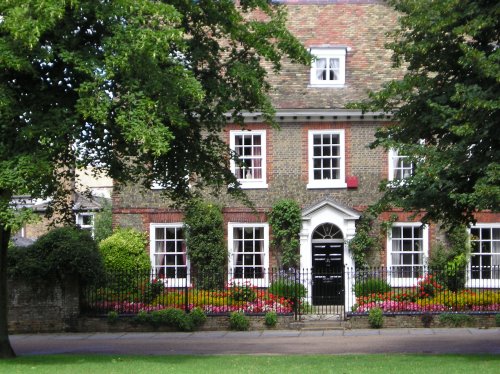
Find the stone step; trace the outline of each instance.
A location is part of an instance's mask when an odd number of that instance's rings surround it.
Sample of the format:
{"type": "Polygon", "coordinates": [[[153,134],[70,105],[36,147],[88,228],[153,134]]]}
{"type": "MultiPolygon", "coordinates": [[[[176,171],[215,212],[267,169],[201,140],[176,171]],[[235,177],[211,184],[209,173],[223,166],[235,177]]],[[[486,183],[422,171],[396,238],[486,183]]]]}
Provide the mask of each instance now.
{"type": "Polygon", "coordinates": [[[345,330],[345,321],[337,320],[305,320],[292,323],[291,326],[293,328],[304,331],[309,331],[332,330],[345,330]]]}

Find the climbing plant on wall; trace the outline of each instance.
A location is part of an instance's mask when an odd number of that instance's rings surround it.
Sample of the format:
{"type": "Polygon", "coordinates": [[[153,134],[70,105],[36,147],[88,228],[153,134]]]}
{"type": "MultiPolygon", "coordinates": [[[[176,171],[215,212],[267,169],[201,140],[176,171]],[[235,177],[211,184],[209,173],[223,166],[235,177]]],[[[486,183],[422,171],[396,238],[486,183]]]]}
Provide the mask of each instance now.
{"type": "Polygon", "coordinates": [[[301,227],[301,211],[300,207],[296,201],[289,199],[284,199],[276,202],[273,206],[269,214],[269,222],[272,232],[271,250],[273,251],[277,262],[277,266],[281,269],[285,269],[298,266],[300,257],[299,252],[299,235],[301,227]]]}
{"type": "Polygon", "coordinates": [[[209,289],[216,288],[223,285],[224,281],[224,271],[227,264],[228,254],[224,239],[224,230],[222,210],[220,206],[199,200],[194,200],[187,206],[184,224],[186,239],[187,252],[193,271],[193,275],[198,287],[209,289]]]}

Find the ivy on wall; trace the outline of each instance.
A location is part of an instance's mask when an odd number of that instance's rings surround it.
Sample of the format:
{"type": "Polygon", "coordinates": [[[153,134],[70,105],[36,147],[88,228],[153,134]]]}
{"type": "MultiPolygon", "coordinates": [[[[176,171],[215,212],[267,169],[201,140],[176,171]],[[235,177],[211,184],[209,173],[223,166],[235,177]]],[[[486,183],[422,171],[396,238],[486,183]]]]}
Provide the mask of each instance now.
{"type": "Polygon", "coordinates": [[[227,264],[228,253],[224,239],[224,221],[221,207],[217,205],[199,200],[193,200],[187,207],[184,222],[184,227],[186,240],[187,252],[193,270],[193,274],[198,287],[208,289],[217,288],[224,285],[217,284],[224,279],[223,275],[227,264]]]}
{"type": "Polygon", "coordinates": [[[300,207],[296,201],[289,199],[283,199],[276,202],[273,206],[268,216],[273,238],[271,242],[271,248],[276,259],[278,268],[285,269],[297,267],[300,259],[299,250],[299,237],[301,226],[301,211],[300,207]]]}

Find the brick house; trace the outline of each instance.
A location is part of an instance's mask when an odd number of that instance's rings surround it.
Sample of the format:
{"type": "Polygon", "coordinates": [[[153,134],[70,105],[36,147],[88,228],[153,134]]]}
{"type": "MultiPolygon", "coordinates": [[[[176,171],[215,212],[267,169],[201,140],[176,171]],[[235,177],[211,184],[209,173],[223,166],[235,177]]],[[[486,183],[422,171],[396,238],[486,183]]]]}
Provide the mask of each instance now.
{"type": "MultiPolygon", "coordinates": [[[[366,98],[367,90],[376,90],[385,82],[398,77],[402,73],[391,68],[390,52],[384,48],[387,32],[395,27],[398,15],[382,0],[326,0],[308,1],[284,0],[288,8],[290,29],[317,58],[311,67],[285,64],[281,75],[271,77],[271,82],[276,89],[272,97],[277,110],[276,116],[281,128],[276,130],[264,122],[258,113],[245,113],[245,129],[229,124],[222,135],[229,145],[240,154],[245,168],[231,166],[257,210],[257,215],[243,205],[222,197],[218,202],[223,205],[229,254],[228,268],[231,272],[243,267],[267,268],[276,264],[269,251],[271,234],[266,214],[275,202],[283,198],[295,199],[302,208],[302,229],[300,235],[300,268],[312,269],[325,259],[351,268],[354,264],[348,242],[356,234],[356,222],[366,207],[377,200],[379,183],[384,179],[403,178],[411,172],[412,165],[405,161],[404,156],[367,147],[373,141],[376,128],[390,123],[391,118],[377,113],[366,113],[345,109],[348,103],[366,98]],[[247,243],[252,250],[240,255],[247,243]]],[[[185,253],[182,230],[183,213],[168,206],[156,188],[145,192],[137,186],[125,186],[113,195],[114,226],[131,227],[149,233],[151,260],[155,269],[176,278],[177,270],[190,266],[185,256],[173,256],[172,252],[185,253]]],[[[397,267],[408,277],[416,277],[413,270],[423,267],[430,248],[442,237],[436,225],[423,226],[407,213],[397,211],[384,214],[382,220],[395,213],[398,218],[388,233],[384,249],[370,256],[371,265],[397,267]]],[[[500,265],[500,214],[480,213],[477,225],[471,229],[477,243],[473,265],[500,265]]]]}

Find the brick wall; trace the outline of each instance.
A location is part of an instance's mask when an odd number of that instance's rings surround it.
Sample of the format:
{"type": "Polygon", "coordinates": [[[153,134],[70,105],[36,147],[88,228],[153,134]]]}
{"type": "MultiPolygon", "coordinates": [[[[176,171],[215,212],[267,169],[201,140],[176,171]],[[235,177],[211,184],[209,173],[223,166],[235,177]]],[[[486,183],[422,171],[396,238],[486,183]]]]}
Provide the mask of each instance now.
{"type": "Polygon", "coordinates": [[[57,284],[34,284],[17,281],[9,280],[8,285],[8,327],[10,333],[28,333],[61,332],[71,330],[79,315],[79,290],[78,283],[73,280],[66,280],[64,286],[57,284]]]}

